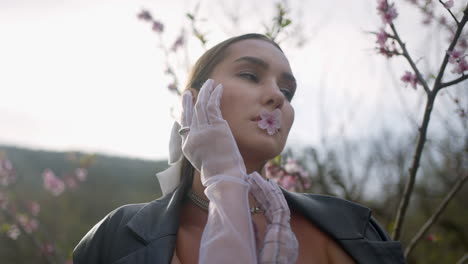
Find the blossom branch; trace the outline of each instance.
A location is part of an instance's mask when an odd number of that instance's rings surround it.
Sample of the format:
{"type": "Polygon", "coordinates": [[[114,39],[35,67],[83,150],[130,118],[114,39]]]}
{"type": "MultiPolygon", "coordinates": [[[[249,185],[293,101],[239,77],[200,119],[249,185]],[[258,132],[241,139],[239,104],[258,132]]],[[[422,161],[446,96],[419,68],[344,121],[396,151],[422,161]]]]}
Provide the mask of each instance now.
{"type": "Polygon", "coordinates": [[[36,248],[38,248],[41,252],[44,259],[48,264],[53,264],[57,263],[51,258],[51,256],[44,252],[42,249],[41,243],[39,241],[35,236],[28,233],[25,229],[22,224],[18,222],[13,214],[8,211],[9,210],[1,207],[0,206],[0,211],[18,227],[21,231],[24,234],[29,238],[36,248]]]}
{"type": "Polygon", "coordinates": [[[418,80],[423,87],[427,94],[431,93],[427,83],[420,72],[415,63],[409,54],[408,50],[406,49],[406,45],[401,39],[393,23],[390,23],[390,26],[393,33],[394,38],[397,42],[402,50],[402,55],[406,58],[416,75],[418,79],[418,80]]]}
{"type": "Polygon", "coordinates": [[[440,89],[454,85],[467,79],[468,79],[468,75],[462,75],[462,76],[456,79],[449,82],[444,83],[440,83],[439,88],[440,89]]]}
{"type": "Polygon", "coordinates": [[[440,89],[441,80],[447,64],[449,55],[448,52],[452,51],[462,31],[462,30],[468,19],[468,3],[465,9],[463,18],[457,28],[454,38],[449,47],[449,49],[445,56],[435,81],[433,90],[431,91],[422,77],[413,61],[411,59],[404,45],[399,37],[393,24],[390,24],[391,28],[407,59],[408,60],[425,90],[427,95],[427,100],[422,123],[419,129],[419,135],[411,166],[409,170],[409,173],[402,198],[397,213],[395,223],[395,227],[392,234],[392,238],[395,240],[399,240],[408,205],[413,189],[422,153],[426,140],[428,127],[432,110],[433,110],[434,103],[437,93],[440,89]]]}
{"type": "Polygon", "coordinates": [[[439,206],[436,210],[423,226],[422,226],[418,232],[413,238],[406,249],[404,253],[407,258],[416,245],[433,224],[435,223],[446,208],[448,204],[456,194],[461,188],[468,178],[468,173],[463,176],[461,176],[439,206]]]}
{"type": "MultiPolygon", "coordinates": [[[[443,0],[439,0],[439,1],[445,8],[450,14],[455,21],[457,25],[457,27],[460,23],[451,11],[449,6],[447,6],[447,4],[443,2],[441,1],[443,0]]],[[[453,1],[452,4],[450,5],[453,5],[453,1]]]]}
{"type": "Polygon", "coordinates": [[[436,92],[442,88],[441,85],[441,81],[445,71],[447,64],[449,60],[449,53],[453,51],[456,44],[462,32],[465,25],[468,20],[468,3],[464,11],[464,15],[458,26],[453,39],[449,46],[449,47],[445,55],[438,74],[435,81],[434,85],[434,89],[436,92]]]}

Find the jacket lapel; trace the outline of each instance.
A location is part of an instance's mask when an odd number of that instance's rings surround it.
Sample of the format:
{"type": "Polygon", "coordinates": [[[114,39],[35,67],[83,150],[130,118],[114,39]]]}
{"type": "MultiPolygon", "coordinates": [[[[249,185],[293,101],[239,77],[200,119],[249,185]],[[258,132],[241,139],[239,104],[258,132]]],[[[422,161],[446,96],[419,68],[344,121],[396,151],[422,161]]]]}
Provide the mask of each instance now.
{"type": "Polygon", "coordinates": [[[179,225],[179,214],[184,196],[182,191],[183,187],[179,186],[174,191],[174,192],[164,196],[160,199],[150,202],[145,206],[128,222],[127,226],[137,237],[141,241],[145,244],[145,246],[121,259],[114,264],[146,263],[148,264],[161,263],[170,263],[173,255],[176,244],[176,237],[179,225]]]}
{"type": "Polygon", "coordinates": [[[392,241],[388,236],[385,231],[380,228],[371,217],[371,210],[358,204],[331,196],[308,194],[301,194],[293,193],[283,190],[284,195],[290,207],[297,209],[307,218],[335,240],[351,256],[360,264],[374,263],[385,264],[405,263],[400,242],[392,241]],[[366,234],[367,227],[371,230],[375,230],[376,234],[366,234]],[[366,236],[375,238],[377,240],[369,240],[366,236]]]}

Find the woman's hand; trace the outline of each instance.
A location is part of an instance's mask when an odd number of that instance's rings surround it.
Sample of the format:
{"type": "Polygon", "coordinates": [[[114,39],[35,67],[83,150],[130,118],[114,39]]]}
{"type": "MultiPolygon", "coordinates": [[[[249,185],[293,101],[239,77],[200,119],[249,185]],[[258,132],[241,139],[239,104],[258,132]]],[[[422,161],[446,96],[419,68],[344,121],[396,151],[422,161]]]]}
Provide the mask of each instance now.
{"type": "Polygon", "coordinates": [[[223,91],[223,87],[220,83],[214,88],[214,80],[208,79],[201,88],[194,108],[193,105],[193,100],[191,91],[186,91],[183,95],[182,101],[183,105],[181,122],[182,127],[180,133],[182,137],[182,150],[184,154],[194,167],[200,172],[203,186],[207,186],[209,179],[217,175],[222,175],[236,177],[240,180],[244,180],[246,173],[246,169],[235,140],[227,122],[223,119],[220,108],[220,102],[223,91]]]}
{"type": "Polygon", "coordinates": [[[208,217],[201,240],[198,262],[207,264],[222,263],[235,263],[256,264],[257,260],[252,222],[250,214],[248,198],[249,186],[245,180],[247,176],[245,166],[232,133],[228,124],[221,115],[220,104],[223,88],[221,84],[213,88],[214,80],[206,80],[200,91],[194,108],[191,91],[185,92],[183,96],[183,109],[181,121],[182,150],[185,156],[200,173],[202,183],[206,188],[204,192],[210,201],[208,217]]]}
{"type": "Polygon", "coordinates": [[[251,192],[265,213],[268,224],[263,247],[258,255],[259,263],[276,263],[287,264],[296,262],[298,255],[298,242],[290,226],[290,210],[280,188],[275,182],[263,179],[256,171],[247,177],[247,180],[250,184],[251,192]]]}

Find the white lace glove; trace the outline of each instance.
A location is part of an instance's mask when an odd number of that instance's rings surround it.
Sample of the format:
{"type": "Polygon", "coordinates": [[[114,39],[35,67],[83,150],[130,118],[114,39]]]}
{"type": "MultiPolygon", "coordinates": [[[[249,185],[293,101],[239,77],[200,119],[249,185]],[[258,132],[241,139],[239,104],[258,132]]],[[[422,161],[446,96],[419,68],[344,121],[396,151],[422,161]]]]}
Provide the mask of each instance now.
{"type": "Polygon", "coordinates": [[[248,200],[249,186],[245,179],[247,175],[245,166],[232,133],[228,124],[221,115],[220,104],[223,88],[221,84],[213,88],[214,80],[206,80],[200,91],[194,108],[191,92],[187,91],[183,95],[183,106],[181,122],[182,150],[185,156],[198,171],[200,171],[202,183],[206,187],[205,192],[210,201],[208,219],[202,237],[200,249],[199,262],[204,264],[217,263],[257,263],[254,235],[248,200]]]}
{"type": "Polygon", "coordinates": [[[273,181],[264,180],[256,171],[248,176],[247,180],[250,184],[251,188],[251,192],[259,204],[261,208],[265,210],[265,214],[268,224],[262,249],[258,255],[258,263],[271,263],[286,264],[295,263],[298,257],[298,243],[296,238],[291,229],[290,222],[290,211],[286,201],[282,192],[278,185],[273,181]]]}

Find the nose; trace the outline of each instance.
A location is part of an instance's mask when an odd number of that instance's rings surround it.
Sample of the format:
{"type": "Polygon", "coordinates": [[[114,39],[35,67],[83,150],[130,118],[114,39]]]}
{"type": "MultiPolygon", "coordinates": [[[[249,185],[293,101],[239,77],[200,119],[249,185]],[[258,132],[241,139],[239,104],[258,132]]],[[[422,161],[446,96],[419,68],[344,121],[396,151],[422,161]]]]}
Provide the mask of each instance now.
{"type": "Polygon", "coordinates": [[[276,82],[273,81],[265,87],[266,93],[265,91],[264,103],[269,106],[273,108],[271,109],[281,108],[284,103],[285,98],[283,93],[281,92],[279,87],[276,82]]]}

